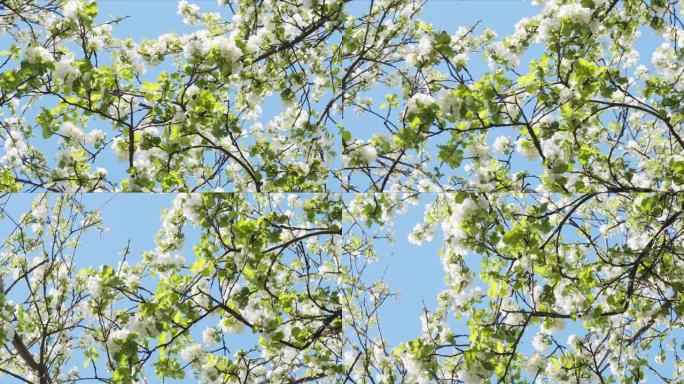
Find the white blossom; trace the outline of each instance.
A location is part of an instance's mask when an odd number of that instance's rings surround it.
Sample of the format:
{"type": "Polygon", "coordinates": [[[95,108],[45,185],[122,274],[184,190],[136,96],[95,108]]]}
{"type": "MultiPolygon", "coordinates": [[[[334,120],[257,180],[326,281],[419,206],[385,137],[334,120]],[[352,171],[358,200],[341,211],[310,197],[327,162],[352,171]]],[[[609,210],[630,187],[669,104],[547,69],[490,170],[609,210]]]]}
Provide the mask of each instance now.
{"type": "Polygon", "coordinates": [[[5,335],[5,340],[10,340],[14,337],[15,333],[15,327],[11,322],[7,321],[3,326],[3,332],[5,335]]]}
{"type": "Polygon", "coordinates": [[[83,4],[82,0],[68,0],[63,7],[63,12],[66,19],[75,20],[77,17],[79,12],[83,11],[83,4]]]}
{"type": "Polygon", "coordinates": [[[242,51],[236,46],[235,41],[231,38],[223,36],[213,38],[212,46],[217,49],[221,56],[229,61],[234,63],[238,61],[242,56],[242,51]]]}
{"type": "Polygon", "coordinates": [[[199,344],[195,343],[188,346],[181,350],[180,354],[182,359],[188,362],[192,362],[199,359],[203,356],[205,352],[203,347],[199,344]]]}
{"type": "Polygon", "coordinates": [[[540,155],[532,142],[523,138],[521,138],[516,141],[516,151],[521,154],[525,157],[529,159],[534,159],[540,155]]]}
{"type": "Polygon", "coordinates": [[[506,153],[508,152],[510,148],[511,142],[510,138],[506,136],[500,136],[495,139],[495,140],[493,144],[493,148],[496,152],[501,153],[506,153]]]}
{"type": "Polygon", "coordinates": [[[26,59],[29,63],[50,62],[55,61],[52,55],[45,47],[41,46],[37,46],[27,49],[25,55],[26,59]]]}
{"type": "Polygon", "coordinates": [[[421,60],[423,60],[432,52],[433,48],[433,42],[431,36],[430,36],[426,34],[419,41],[417,51],[420,56],[421,60]]]}
{"type": "Polygon", "coordinates": [[[129,161],[128,148],[122,149],[122,145],[123,139],[119,137],[115,137],[117,138],[114,138],[111,145],[112,151],[115,156],[119,161],[125,162],[129,161]]]}
{"type": "Polygon", "coordinates": [[[584,7],[577,3],[573,3],[560,6],[558,10],[558,15],[563,18],[568,18],[578,23],[588,23],[591,19],[592,13],[591,9],[584,7]]]}
{"type": "Polygon", "coordinates": [[[110,339],[113,341],[125,341],[131,333],[127,328],[122,328],[114,331],[110,334],[110,339]]]}
{"type": "Polygon", "coordinates": [[[106,136],[104,132],[102,130],[98,129],[94,129],[89,132],[88,133],[85,138],[86,143],[91,146],[98,146],[105,140],[106,136]]]}
{"type": "Polygon", "coordinates": [[[207,345],[211,345],[219,342],[220,340],[218,332],[216,328],[212,327],[209,327],[205,328],[202,334],[203,340],[203,342],[207,345]]]}
{"type": "Polygon", "coordinates": [[[419,93],[414,95],[408,100],[407,105],[407,113],[415,113],[419,111],[423,107],[428,107],[435,104],[435,99],[430,95],[422,93],[419,93]]]}
{"type": "Polygon", "coordinates": [[[548,349],[549,345],[550,344],[546,341],[546,337],[543,334],[539,333],[534,336],[532,340],[532,344],[536,352],[543,353],[548,349]]]}
{"type": "Polygon", "coordinates": [[[73,53],[69,53],[62,56],[59,61],[55,62],[55,66],[54,75],[64,83],[67,85],[71,85],[76,78],[80,75],[80,71],[75,65],[75,58],[73,53]]]}
{"type": "Polygon", "coordinates": [[[70,122],[66,122],[59,128],[59,133],[66,138],[72,140],[76,142],[80,142],[84,138],[84,134],[82,130],[74,125],[74,124],[70,122]]]}
{"type": "Polygon", "coordinates": [[[222,332],[227,333],[239,334],[245,331],[245,326],[242,322],[236,321],[232,321],[227,319],[223,319],[219,324],[221,328],[222,332]]]}
{"type": "Polygon", "coordinates": [[[93,298],[96,299],[100,298],[104,292],[102,284],[102,278],[97,275],[93,275],[88,277],[87,284],[87,288],[93,298]]]}
{"type": "Polygon", "coordinates": [[[199,24],[201,22],[201,18],[199,6],[190,3],[186,0],[179,0],[178,5],[177,11],[178,15],[183,16],[183,23],[191,26],[199,24]]]}

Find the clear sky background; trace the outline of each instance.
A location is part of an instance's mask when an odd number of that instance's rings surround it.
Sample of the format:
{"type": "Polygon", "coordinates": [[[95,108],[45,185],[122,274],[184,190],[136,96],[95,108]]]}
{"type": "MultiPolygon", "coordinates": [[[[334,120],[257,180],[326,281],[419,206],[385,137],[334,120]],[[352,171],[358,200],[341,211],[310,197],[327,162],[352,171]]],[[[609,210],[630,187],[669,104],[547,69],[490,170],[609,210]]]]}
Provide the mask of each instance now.
{"type": "MultiPolygon", "coordinates": [[[[424,301],[428,308],[435,308],[435,295],[444,288],[442,267],[436,252],[443,237],[439,230],[433,242],[426,242],[420,247],[408,243],[406,238],[415,224],[422,220],[424,204],[432,199],[432,195],[424,195],[419,206],[410,207],[393,227],[396,240],[394,244],[384,243],[380,249],[382,259],[373,268],[376,275],[384,274],[384,280],[391,288],[403,292],[398,299],[387,301],[381,312],[383,331],[388,341],[393,345],[419,336],[421,327],[419,318],[424,301]]],[[[80,254],[80,263],[96,266],[111,263],[120,259],[119,253],[130,239],[133,259],[139,258],[141,252],[155,248],[152,240],[160,225],[160,210],[169,206],[173,196],[158,194],[89,195],[86,199],[90,207],[104,205],[102,211],[104,222],[112,230],[101,238],[94,236],[84,239],[80,254]]],[[[533,16],[539,9],[522,0],[497,1],[477,0],[470,1],[450,0],[428,0],[421,17],[438,28],[453,33],[462,25],[470,26],[481,20],[481,25],[494,29],[501,37],[512,33],[516,22],[526,16],[533,16]]],[[[137,41],[146,38],[154,38],[169,31],[184,32],[192,30],[182,24],[181,17],[177,15],[177,0],[99,0],[101,21],[110,15],[131,16],[113,30],[117,37],[131,37],[137,41]]],[[[383,131],[384,127],[374,127],[370,121],[361,120],[353,132],[356,137],[367,139],[375,132],[383,131]]],[[[650,66],[650,53],[656,42],[651,36],[646,35],[638,44],[644,65],[650,66]]],[[[30,202],[35,196],[27,194],[14,195],[11,210],[22,211],[30,207],[30,202]]],[[[190,1],[199,5],[202,11],[226,12],[218,7],[215,0],[190,1]]],[[[113,164],[117,162],[107,150],[101,165],[113,164]]],[[[7,220],[1,220],[0,225],[0,236],[6,234],[9,229],[7,220]]],[[[279,112],[275,103],[270,110],[264,110],[265,117],[279,112]]],[[[351,7],[360,7],[367,5],[368,1],[356,1],[351,7]]],[[[521,61],[524,69],[529,57],[523,57],[521,61]]],[[[148,71],[148,75],[153,75],[163,68],[148,71]]],[[[188,383],[196,382],[191,377],[181,382],[188,383]]],[[[12,383],[5,377],[1,377],[0,382],[12,383]]],[[[522,347],[524,351],[531,351],[529,344],[522,347]]],[[[191,259],[192,253],[187,251],[186,258],[191,259]]],[[[185,244],[192,244],[192,236],[185,244]]],[[[0,48],[6,40],[0,39],[0,48]]],[[[486,70],[483,63],[482,71],[486,70]]]]}

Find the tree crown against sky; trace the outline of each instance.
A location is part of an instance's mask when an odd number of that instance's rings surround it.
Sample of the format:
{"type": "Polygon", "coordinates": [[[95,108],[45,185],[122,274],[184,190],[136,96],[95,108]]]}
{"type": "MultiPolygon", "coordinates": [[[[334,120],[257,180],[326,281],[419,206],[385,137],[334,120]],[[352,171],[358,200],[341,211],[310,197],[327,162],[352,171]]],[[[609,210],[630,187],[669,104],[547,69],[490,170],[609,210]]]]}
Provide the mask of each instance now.
{"type": "Polygon", "coordinates": [[[271,2],[237,1],[222,3],[221,12],[202,12],[199,6],[179,1],[178,13],[191,32],[165,34],[141,40],[114,37],[125,17],[102,17],[95,1],[9,1],[4,1],[1,23],[5,45],[2,75],[3,138],[6,152],[2,158],[4,190],[245,191],[386,191],[407,189],[421,191],[528,191],[538,188],[554,191],[614,190],[624,188],[646,191],[678,189],[681,182],[681,38],[680,1],[543,1],[537,15],[519,20],[512,35],[498,36],[488,25],[454,26],[452,31],[438,29],[419,17],[424,2],[411,0],[373,1],[363,5],[342,1],[271,2]]]}
{"type": "Polygon", "coordinates": [[[84,381],[120,383],[145,382],[156,377],[171,380],[195,377],[202,382],[311,382],[340,375],[341,311],[334,279],[338,256],[340,200],[326,194],[303,197],[295,195],[199,194],[177,195],[163,213],[154,249],[133,255],[127,245],[117,258],[113,253],[101,259],[109,261],[98,267],[91,264],[94,257],[80,250],[84,242],[97,242],[92,232],[107,229],[99,210],[88,195],[40,195],[19,215],[7,212],[16,196],[2,198],[4,220],[15,222],[2,245],[0,313],[3,350],[0,367],[3,377],[31,383],[59,383],[84,381]],[[187,235],[195,243],[183,245],[187,235]]]}
{"type": "MultiPolygon", "coordinates": [[[[345,252],[350,258],[348,274],[362,277],[349,280],[343,290],[343,321],[351,336],[345,337],[344,364],[356,382],[397,383],[594,383],[681,382],[684,371],[682,360],[682,269],[684,265],[682,242],[682,196],[677,193],[479,193],[459,192],[444,194],[415,194],[382,193],[349,195],[344,204],[343,221],[345,252]],[[422,328],[417,337],[407,340],[387,337],[384,331],[396,327],[397,318],[383,316],[385,307],[404,291],[417,289],[424,281],[396,281],[388,285],[385,276],[393,261],[386,260],[399,249],[387,245],[388,239],[412,247],[406,256],[420,259],[411,264],[417,269],[437,253],[443,270],[444,286],[418,311],[422,328]],[[412,226],[405,241],[394,238],[398,226],[412,226]],[[405,213],[415,204],[421,204],[424,218],[405,213]],[[440,242],[433,247],[425,247],[430,242],[440,242]]],[[[405,279],[421,275],[417,270],[401,275],[405,279]]]]}
{"type": "Polygon", "coordinates": [[[57,383],[90,380],[119,383],[190,379],[205,383],[322,382],[391,383],[569,382],[624,383],[681,381],[682,276],[683,97],[682,2],[661,0],[535,0],[536,14],[518,21],[512,34],[499,36],[483,23],[441,30],[420,16],[424,1],[258,0],[219,1],[220,12],[205,12],[193,2],[178,1],[178,16],[189,30],[141,40],[118,37],[126,16],[102,18],[95,0],[0,0],[0,84],[1,190],[68,192],[111,191],[237,191],[233,193],[178,194],[163,215],[153,249],[91,266],[78,244],[107,225],[86,195],[42,195],[20,216],[8,212],[12,196],[4,197],[4,225],[11,228],[0,253],[2,373],[20,382],[57,383]],[[423,312],[420,336],[394,344],[383,337],[382,308],[396,292],[372,271],[387,255],[396,224],[408,221],[413,228],[406,241],[418,247],[440,240],[445,288],[423,312]],[[422,218],[405,214],[407,208],[422,199],[422,218]],[[238,343],[235,334],[252,335],[238,343]],[[316,192],[306,196],[279,192],[316,192]]]}
{"type": "MultiPolygon", "coordinates": [[[[228,194],[180,194],[169,198],[151,249],[131,252],[139,236],[120,249],[99,249],[107,255],[93,256],[99,236],[108,236],[96,195],[36,195],[31,203],[17,204],[18,194],[2,197],[3,242],[0,248],[1,306],[3,355],[0,370],[6,378],[35,383],[69,383],[86,380],[115,383],[197,380],[203,383],[320,382],[396,383],[563,382],[678,382],[684,372],[681,353],[683,255],[681,235],[684,228],[682,198],[678,193],[501,194],[463,192],[444,194],[228,194]],[[416,224],[406,240],[416,246],[440,240],[437,254],[443,266],[444,289],[421,312],[422,329],[415,339],[385,339],[382,328],[397,327],[407,334],[410,320],[384,317],[383,308],[403,289],[414,289],[418,281],[389,285],[379,270],[392,251],[393,225],[416,224]],[[422,220],[405,212],[422,198],[422,220]]],[[[433,256],[412,247],[414,259],[433,256]]],[[[139,208],[147,216],[159,213],[139,208]]]]}
{"type": "Polygon", "coordinates": [[[682,141],[682,38],[681,3],[661,1],[539,1],[544,6],[537,15],[521,19],[510,36],[497,37],[492,31],[462,27],[455,34],[424,28],[417,43],[405,47],[406,65],[389,74],[385,100],[358,99],[354,104],[375,117],[376,126],[384,125],[386,129],[360,133],[365,139],[356,139],[351,129],[343,133],[343,188],[352,191],[429,191],[438,192],[464,190],[501,192],[528,191],[570,192],[623,190],[644,191],[680,190],[680,173],[682,141]],[[489,65],[482,75],[476,73],[483,65],[489,65]]]}

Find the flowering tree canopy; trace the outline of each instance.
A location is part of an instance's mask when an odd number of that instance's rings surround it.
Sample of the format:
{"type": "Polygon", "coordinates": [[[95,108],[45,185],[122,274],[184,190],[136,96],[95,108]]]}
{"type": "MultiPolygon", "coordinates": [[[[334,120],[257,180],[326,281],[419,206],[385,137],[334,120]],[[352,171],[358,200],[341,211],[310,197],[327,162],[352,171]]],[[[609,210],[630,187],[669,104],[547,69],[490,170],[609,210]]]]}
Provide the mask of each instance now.
{"type": "Polygon", "coordinates": [[[684,381],[684,246],[684,108],[684,2],[673,0],[533,0],[533,14],[516,22],[511,34],[501,36],[484,22],[441,29],[421,14],[428,0],[219,0],[217,13],[185,0],[176,3],[185,30],[139,40],[122,36],[128,15],[102,16],[96,0],[0,0],[0,193],[0,287],[0,380],[40,384],[88,382],[123,383],[173,382],[230,383],[624,383],[684,381]],[[95,263],[84,244],[108,233],[100,208],[86,192],[174,192],[149,250],[139,252],[128,246],[95,263]],[[422,329],[410,333],[407,319],[384,317],[389,302],[422,281],[388,282],[379,265],[391,270],[393,247],[404,240],[419,269],[423,260],[438,259],[443,270],[443,287],[419,314],[422,329]],[[18,213],[14,192],[35,192],[32,203],[18,213]],[[389,322],[407,329],[399,343],[384,335],[389,322]],[[413,228],[402,240],[396,236],[404,225],[413,228]]]}
{"type": "Polygon", "coordinates": [[[348,131],[343,133],[343,188],[356,191],[430,191],[437,192],[461,190],[504,192],[541,190],[554,192],[679,190],[682,182],[682,94],[684,90],[681,42],[683,37],[680,1],[547,1],[538,15],[518,21],[513,35],[498,39],[493,31],[485,29],[479,36],[464,26],[452,34],[417,23],[421,37],[417,43],[403,47],[407,65],[397,68],[382,79],[390,90],[376,111],[372,100],[360,99],[352,102],[378,119],[378,129],[369,140],[358,140],[348,131]],[[661,41],[652,53],[650,69],[639,62],[640,54],[633,46],[641,34],[656,34],[661,41]],[[479,77],[472,76],[468,59],[476,53],[481,53],[491,68],[479,77]],[[542,51],[526,67],[520,64],[520,58],[532,50],[542,51]]]}
{"type": "MultiPolygon", "coordinates": [[[[343,363],[360,382],[371,374],[379,382],[467,382],[637,383],[647,377],[649,382],[678,382],[682,380],[682,316],[684,312],[682,269],[684,265],[682,254],[682,196],[675,193],[480,194],[461,192],[429,195],[424,218],[409,235],[408,242],[419,245],[439,237],[443,242],[438,252],[444,269],[445,290],[437,294],[437,308],[424,308],[421,336],[395,347],[388,345],[381,334],[382,320],[375,316],[394,288],[380,282],[349,283],[342,301],[344,323],[356,336],[347,342],[343,363]]],[[[352,274],[362,274],[368,263],[383,257],[374,246],[392,234],[386,223],[398,221],[409,204],[416,203],[417,194],[360,194],[345,202],[344,223],[346,250],[353,261],[352,274]]]]}
{"type": "MultiPolygon", "coordinates": [[[[87,380],[117,383],[144,382],[149,377],[177,379],[192,375],[203,382],[310,382],[343,375],[340,363],[341,311],[334,279],[338,261],[340,201],[322,193],[308,198],[282,195],[193,194],[176,196],[170,208],[164,212],[154,249],[134,256],[125,248],[119,261],[94,269],[79,249],[86,232],[105,230],[100,214],[81,201],[83,196],[62,195],[56,199],[42,194],[32,204],[31,211],[18,217],[6,216],[16,224],[1,246],[3,293],[0,300],[4,349],[0,363],[0,371],[28,383],[57,383],[87,380]],[[200,230],[199,241],[191,247],[195,255],[191,259],[183,257],[183,244],[188,225],[200,230]],[[248,332],[256,335],[250,346],[235,348],[230,335],[248,332]],[[70,371],[69,364],[80,359],[87,363],[70,371]]],[[[2,202],[8,207],[11,196],[2,202]]]]}

